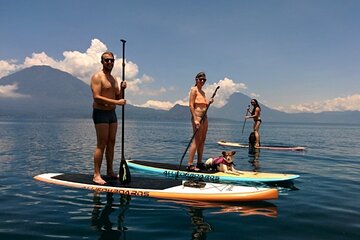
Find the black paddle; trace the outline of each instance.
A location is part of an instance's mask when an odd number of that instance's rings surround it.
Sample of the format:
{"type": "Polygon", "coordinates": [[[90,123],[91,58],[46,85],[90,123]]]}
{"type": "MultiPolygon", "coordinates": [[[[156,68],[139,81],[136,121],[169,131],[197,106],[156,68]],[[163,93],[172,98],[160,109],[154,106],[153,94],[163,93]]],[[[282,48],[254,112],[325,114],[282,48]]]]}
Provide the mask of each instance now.
{"type": "MultiPolygon", "coordinates": [[[[247,118],[245,118],[244,123],[242,129],[242,133],[243,135],[245,125],[246,123],[247,118]]],[[[248,107],[246,111],[246,115],[245,115],[246,117],[249,112],[250,106],[250,105],[248,105],[248,107]]]]}
{"type": "MultiPolygon", "coordinates": [[[[121,159],[119,171],[119,179],[121,184],[127,184],[131,182],[131,177],[129,168],[125,159],[124,152],[124,129],[125,109],[125,105],[122,105],[122,135],[121,154],[121,159]]],[[[125,80],[125,45],[126,41],[122,39],[121,38],[122,46],[122,54],[123,54],[122,58],[123,62],[122,63],[122,79],[121,86],[125,80]]],[[[122,93],[122,97],[125,99],[125,89],[121,88],[122,93]]]]}
{"type": "MultiPolygon", "coordinates": [[[[179,165],[178,170],[175,177],[177,179],[182,163],[183,160],[185,156],[187,151],[191,144],[195,136],[199,129],[200,128],[197,128],[194,133],[189,142],[184,153],[183,154],[179,165]]],[[[207,113],[208,109],[210,106],[210,104],[209,104],[206,109],[204,114],[201,119],[200,123],[202,123],[207,113]]],[[[219,86],[218,85],[214,92],[211,98],[214,98],[218,89],[221,87],[219,86]]]]}

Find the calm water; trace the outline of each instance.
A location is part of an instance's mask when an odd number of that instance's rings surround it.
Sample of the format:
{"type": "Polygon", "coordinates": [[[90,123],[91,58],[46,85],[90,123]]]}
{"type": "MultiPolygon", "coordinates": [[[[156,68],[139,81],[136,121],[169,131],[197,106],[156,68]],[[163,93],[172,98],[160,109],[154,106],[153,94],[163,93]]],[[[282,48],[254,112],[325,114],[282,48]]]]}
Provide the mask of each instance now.
{"type": "MultiPolygon", "coordinates": [[[[91,119],[79,120],[43,121],[39,120],[27,121],[0,121],[0,239],[257,239],[360,239],[360,164],[360,125],[347,126],[343,125],[273,124],[263,123],[261,130],[262,144],[307,146],[308,150],[304,152],[289,152],[261,151],[255,164],[250,162],[255,158],[247,153],[247,149],[236,149],[236,169],[293,173],[302,176],[293,182],[299,190],[280,189],[281,194],[278,200],[254,203],[215,204],[201,203],[185,203],[144,198],[129,198],[102,193],[98,194],[84,190],[67,188],[43,183],[33,180],[34,175],[46,172],[73,172],[92,173],[92,156],[95,144],[95,133],[91,119]]],[[[167,123],[126,121],[125,154],[127,158],[178,163],[192,134],[189,123],[167,123]]],[[[217,140],[246,141],[251,125],[247,125],[245,133],[241,134],[242,123],[234,124],[211,122],[211,118],[205,152],[205,158],[219,155],[223,148],[216,144],[217,140]]],[[[116,168],[119,168],[120,144],[116,149],[116,168]]],[[[121,138],[118,134],[118,144],[121,138]]]]}

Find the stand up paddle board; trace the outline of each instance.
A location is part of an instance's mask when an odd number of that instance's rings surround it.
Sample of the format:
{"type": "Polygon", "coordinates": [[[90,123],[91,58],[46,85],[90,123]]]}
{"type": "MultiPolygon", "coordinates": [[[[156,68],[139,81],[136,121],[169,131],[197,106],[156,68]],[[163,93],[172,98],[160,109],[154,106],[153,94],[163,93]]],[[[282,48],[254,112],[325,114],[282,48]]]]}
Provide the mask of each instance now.
{"type": "Polygon", "coordinates": [[[292,180],[299,177],[299,175],[276,173],[255,172],[249,171],[242,171],[241,170],[242,174],[236,175],[220,172],[198,171],[200,172],[188,172],[185,166],[181,166],[180,171],[178,171],[178,166],[174,164],[162,163],[146,161],[134,160],[127,160],[127,163],[130,168],[136,169],[144,171],[156,173],[170,177],[175,177],[178,172],[178,177],[182,178],[195,179],[203,181],[214,182],[226,181],[235,182],[279,182],[292,180]]]}
{"type": "MultiPolygon", "coordinates": [[[[297,146],[265,146],[267,145],[263,146],[255,147],[257,149],[276,150],[281,151],[304,151],[305,149],[305,147],[297,146]]],[[[234,147],[243,148],[249,148],[249,145],[240,143],[223,141],[218,141],[217,143],[222,146],[234,147]]]]}
{"type": "Polygon", "coordinates": [[[69,187],[86,189],[88,190],[102,192],[108,192],[139,197],[149,197],[163,199],[195,201],[224,202],[253,201],[276,199],[278,198],[278,190],[274,188],[269,188],[242,186],[227,184],[207,183],[203,182],[185,181],[163,178],[164,179],[137,177],[133,177],[130,183],[123,186],[118,179],[114,180],[108,180],[107,185],[98,185],[92,181],[93,176],[90,174],[77,174],[55,173],[45,173],[34,177],[36,180],[48,183],[69,187]]]}

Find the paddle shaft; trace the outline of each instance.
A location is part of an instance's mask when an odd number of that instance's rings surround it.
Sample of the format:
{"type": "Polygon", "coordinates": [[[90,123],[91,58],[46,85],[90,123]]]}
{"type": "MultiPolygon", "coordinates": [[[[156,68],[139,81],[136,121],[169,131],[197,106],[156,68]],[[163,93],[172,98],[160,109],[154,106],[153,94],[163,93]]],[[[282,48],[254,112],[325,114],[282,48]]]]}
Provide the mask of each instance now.
{"type": "MultiPolygon", "coordinates": [[[[182,164],[182,162],[186,154],[186,153],[192,142],[199,129],[198,127],[194,132],[185,150],[183,154],[179,165],[178,170],[176,174],[175,178],[177,178],[182,164]]],[[[205,117],[210,106],[210,104],[209,104],[206,109],[204,114],[201,119],[200,124],[202,123],[205,117]]],[[[211,98],[214,98],[218,89],[221,87],[219,85],[215,90],[211,98]]]]}
{"type": "MultiPolygon", "coordinates": [[[[131,182],[131,178],[130,171],[125,159],[124,152],[124,135],[125,131],[124,131],[125,111],[125,105],[122,105],[122,137],[121,142],[122,140],[121,147],[121,159],[119,171],[119,177],[120,183],[125,184],[127,184],[131,182]]],[[[122,45],[122,80],[121,85],[124,83],[125,79],[125,45],[126,41],[123,39],[121,39],[122,45]]],[[[121,94],[123,99],[125,99],[125,90],[122,86],[121,89],[121,94]]]]}
{"type": "MultiPolygon", "coordinates": [[[[122,105],[122,136],[121,153],[121,161],[125,161],[124,150],[124,128],[125,110],[125,105],[122,105]]],[[[125,79],[125,45],[126,41],[122,39],[121,38],[122,46],[122,79],[121,86],[125,79]]],[[[121,87],[122,94],[122,98],[125,99],[125,89],[121,87]]]]}
{"type": "MultiPolygon", "coordinates": [[[[242,135],[244,131],[244,129],[246,122],[247,119],[245,117],[244,123],[242,129],[242,135]]],[[[249,112],[250,106],[250,105],[248,105],[248,107],[246,111],[246,115],[245,115],[246,117],[249,112]]]]}

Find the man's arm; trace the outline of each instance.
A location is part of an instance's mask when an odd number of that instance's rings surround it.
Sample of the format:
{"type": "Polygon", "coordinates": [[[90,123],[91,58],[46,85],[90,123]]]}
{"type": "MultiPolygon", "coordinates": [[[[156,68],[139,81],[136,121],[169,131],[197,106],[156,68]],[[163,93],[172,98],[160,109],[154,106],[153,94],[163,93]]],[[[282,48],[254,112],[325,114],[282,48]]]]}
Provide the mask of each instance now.
{"type": "Polygon", "coordinates": [[[101,95],[101,78],[97,75],[99,74],[96,74],[92,76],[90,85],[93,95],[94,102],[101,104],[104,104],[103,97],[101,95]]]}
{"type": "Polygon", "coordinates": [[[120,89],[117,83],[116,86],[116,98],[117,100],[122,99],[124,98],[124,94],[123,94],[125,89],[127,86],[127,85],[126,81],[121,81],[120,84],[120,89]]]}

